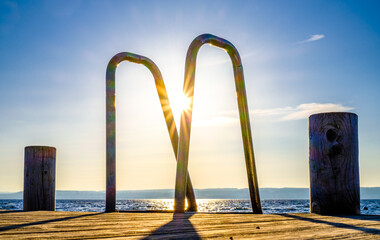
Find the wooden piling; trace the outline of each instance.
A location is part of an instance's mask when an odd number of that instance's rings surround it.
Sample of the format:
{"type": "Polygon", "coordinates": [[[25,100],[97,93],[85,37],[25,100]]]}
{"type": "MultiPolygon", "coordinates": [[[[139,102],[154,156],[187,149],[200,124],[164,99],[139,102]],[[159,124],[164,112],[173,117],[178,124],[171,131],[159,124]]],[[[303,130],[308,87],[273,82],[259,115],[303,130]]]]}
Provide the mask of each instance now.
{"type": "Polygon", "coordinates": [[[54,147],[40,146],[29,146],[25,147],[24,168],[24,186],[23,207],[24,211],[48,210],[53,211],[55,210],[55,182],[56,160],[56,150],[54,147]]]}
{"type": "Polygon", "coordinates": [[[358,154],[358,118],[356,114],[344,112],[331,112],[311,115],[309,118],[309,153],[310,175],[310,207],[311,213],[328,214],[360,214],[360,196],[358,154]]]}

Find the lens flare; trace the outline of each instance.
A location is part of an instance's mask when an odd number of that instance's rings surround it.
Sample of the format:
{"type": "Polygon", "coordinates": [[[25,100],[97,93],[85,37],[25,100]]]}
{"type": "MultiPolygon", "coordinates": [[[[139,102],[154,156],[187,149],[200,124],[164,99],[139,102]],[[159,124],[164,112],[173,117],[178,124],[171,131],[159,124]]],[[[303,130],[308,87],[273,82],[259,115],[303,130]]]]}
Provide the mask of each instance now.
{"type": "Polygon", "coordinates": [[[191,99],[188,97],[182,94],[179,95],[175,98],[171,99],[170,104],[172,108],[176,115],[177,114],[181,113],[184,111],[188,111],[191,107],[191,99]]]}

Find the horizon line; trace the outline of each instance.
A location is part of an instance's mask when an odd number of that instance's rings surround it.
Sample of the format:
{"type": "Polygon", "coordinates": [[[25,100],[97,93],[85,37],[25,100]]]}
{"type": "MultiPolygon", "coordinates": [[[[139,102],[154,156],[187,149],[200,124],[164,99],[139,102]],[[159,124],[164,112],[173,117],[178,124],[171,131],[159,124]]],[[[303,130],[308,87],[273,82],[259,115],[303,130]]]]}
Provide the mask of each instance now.
{"type": "MultiPolygon", "coordinates": [[[[217,190],[225,189],[248,190],[248,187],[244,188],[240,188],[228,187],[226,188],[194,188],[194,190],[214,190],[219,189],[217,190]]],[[[311,189],[308,187],[261,187],[258,189],[311,189]]],[[[149,189],[125,190],[117,190],[117,192],[120,191],[155,191],[170,190],[174,191],[176,189],[170,189],[164,188],[162,189],[149,189]]],[[[104,192],[107,190],[66,190],[57,189],[56,192],[61,191],[75,191],[80,192],[78,191],[85,192],[104,192]]],[[[0,194],[9,193],[14,193],[23,192],[23,190],[20,190],[16,191],[12,191],[14,192],[8,191],[0,191],[0,194]]],[[[362,186],[359,188],[380,188],[380,186],[362,186]]]]}

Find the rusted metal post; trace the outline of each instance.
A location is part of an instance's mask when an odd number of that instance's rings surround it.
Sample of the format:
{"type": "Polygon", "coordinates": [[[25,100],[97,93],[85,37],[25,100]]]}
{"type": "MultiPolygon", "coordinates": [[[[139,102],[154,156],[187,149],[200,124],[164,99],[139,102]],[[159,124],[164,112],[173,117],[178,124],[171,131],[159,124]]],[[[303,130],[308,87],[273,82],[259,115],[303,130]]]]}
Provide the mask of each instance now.
{"type": "Polygon", "coordinates": [[[33,211],[44,210],[55,211],[55,183],[56,161],[56,150],[54,147],[40,146],[29,146],[25,147],[24,166],[24,181],[23,204],[23,211],[33,211]]]}
{"type": "Polygon", "coordinates": [[[358,151],[358,118],[356,114],[344,112],[334,112],[330,113],[322,113],[309,116],[309,142],[310,184],[310,207],[312,213],[327,214],[360,214],[360,193],[359,174],[358,151]]]}
{"type": "MultiPolygon", "coordinates": [[[[116,211],[116,147],[115,142],[116,132],[115,127],[116,129],[115,88],[115,72],[119,63],[123,61],[128,61],[144,65],[149,69],[154,77],[157,91],[163,112],[174,153],[177,160],[178,144],[178,134],[169,100],[162,76],[158,68],[153,61],[146,57],[126,52],[122,52],[113,57],[108,64],[106,75],[106,212],[112,212],[116,211]]],[[[194,192],[189,175],[187,178],[187,187],[188,211],[197,211],[197,206],[194,192]]]]}
{"type": "Polygon", "coordinates": [[[238,105],[243,142],[246,167],[252,208],[254,213],[262,213],[254,156],[248,108],[242,64],[239,54],[233,44],[226,40],[209,34],[203,34],[194,39],[188,49],[185,68],[185,77],[183,91],[184,95],[190,99],[190,106],[188,110],[182,111],[181,118],[180,136],[179,145],[179,151],[177,165],[175,192],[175,199],[174,206],[175,212],[183,212],[185,208],[185,197],[187,180],[189,148],[191,127],[194,89],[195,71],[197,54],[200,48],[204,44],[209,44],[224,49],[229,55],[232,61],[234,73],[238,105]]]}

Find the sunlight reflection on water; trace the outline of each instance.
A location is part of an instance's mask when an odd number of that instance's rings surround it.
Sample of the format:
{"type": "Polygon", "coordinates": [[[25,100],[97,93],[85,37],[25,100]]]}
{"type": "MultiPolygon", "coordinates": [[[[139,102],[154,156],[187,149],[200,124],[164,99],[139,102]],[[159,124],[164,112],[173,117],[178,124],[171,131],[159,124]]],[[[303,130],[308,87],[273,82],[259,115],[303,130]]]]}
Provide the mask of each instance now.
{"type": "MultiPolygon", "coordinates": [[[[199,199],[197,200],[198,208],[198,212],[233,212],[237,213],[242,212],[251,212],[250,200],[199,199]]],[[[150,200],[118,200],[116,208],[120,211],[139,211],[162,210],[173,210],[174,204],[174,199],[152,199],[150,200]]],[[[264,214],[289,213],[309,213],[309,200],[262,200],[262,206],[264,214]]],[[[105,200],[57,200],[56,205],[56,211],[100,212],[105,211],[105,200]]],[[[380,215],[380,200],[361,200],[361,214],[369,214],[380,215]]],[[[0,200],[0,209],[7,210],[22,210],[22,200],[0,200]]]]}

